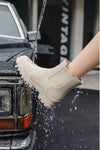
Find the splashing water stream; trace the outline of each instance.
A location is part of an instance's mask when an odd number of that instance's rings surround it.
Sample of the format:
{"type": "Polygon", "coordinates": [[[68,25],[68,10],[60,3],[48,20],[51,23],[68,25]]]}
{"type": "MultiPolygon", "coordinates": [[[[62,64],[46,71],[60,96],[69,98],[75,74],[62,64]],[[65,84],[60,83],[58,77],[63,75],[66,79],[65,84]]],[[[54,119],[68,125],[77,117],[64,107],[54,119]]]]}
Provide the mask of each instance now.
{"type": "MultiPolygon", "coordinates": [[[[39,150],[50,150],[50,149],[47,148],[51,145],[55,146],[55,148],[51,150],[56,150],[56,143],[54,142],[60,142],[54,139],[59,137],[54,137],[54,135],[59,135],[60,132],[61,133],[60,137],[62,142],[61,142],[62,144],[64,140],[65,141],[66,136],[67,137],[66,141],[63,145],[63,150],[65,149],[66,150],[68,149],[68,145],[71,149],[72,150],[74,146],[75,147],[76,147],[76,143],[79,150],[84,150],[89,148],[88,146],[87,139],[84,135],[86,134],[87,136],[87,133],[84,128],[80,129],[82,128],[79,129],[80,134],[75,130],[74,126],[70,126],[70,122],[71,124],[73,122],[72,117],[75,113],[77,114],[80,109],[80,97],[85,93],[82,91],[76,90],[73,96],[73,93],[70,94],[71,96],[69,100],[70,104],[65,107],[63,107],[63,101],[57,105],[57,106],[50,110],[46,109],[38,100],[37,103],[36,118],[36,120],[34,124],[36,129],[36,126],[39,130],[39,133],[37,133],[37,140],[38,138],[38,134],[39,134],[41,141],[38,145],[39,150]],[[73,138],[75,141],[75,143],[69,143],[68,140],[71,141],[72,141],[73,138]],[[65,108],[66,112],[62,113],[60,117],[60,111],[64,111],[65,108]],[[77,135],[78,133],[78,138],[75,138],[77,135]],[[59,133],[56,133],[57,130],[59,133]],[[66,115],[68,115],[68,119],[67,117],[66,115]],[[67,113],[69,114],[64,114],[67,113]],[[68,134],[68,138],[67,136],[68,134]],[[77,140],[78,139],[78,142],[77,140]]],[[[88,96],[88,93],[86,93],[84,94],[88,96]]],[[[82,110],[81,108],[81,111],[83,114],[82,110]]],[[[66,98],[65,101],[67,100],[66,98]]],[[[65,103],[66,105],[66,102],[65,103]]]]}

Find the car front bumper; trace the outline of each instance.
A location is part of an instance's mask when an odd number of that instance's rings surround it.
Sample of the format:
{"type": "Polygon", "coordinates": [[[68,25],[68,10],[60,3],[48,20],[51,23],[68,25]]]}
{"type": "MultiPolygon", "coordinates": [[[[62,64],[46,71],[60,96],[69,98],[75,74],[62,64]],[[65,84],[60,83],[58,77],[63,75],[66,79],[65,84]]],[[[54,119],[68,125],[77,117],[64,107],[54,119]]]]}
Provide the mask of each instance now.
{"type": "Polygon", "coordinates": [[[30,131],[30,134],[24,137],[14,137],[10,139],[11,138],[4,139],[6,138],[1,138],[0,141],[0,150],[34,150],[35,148],[35,144],[36,132],[34,131],[30,131]]]}

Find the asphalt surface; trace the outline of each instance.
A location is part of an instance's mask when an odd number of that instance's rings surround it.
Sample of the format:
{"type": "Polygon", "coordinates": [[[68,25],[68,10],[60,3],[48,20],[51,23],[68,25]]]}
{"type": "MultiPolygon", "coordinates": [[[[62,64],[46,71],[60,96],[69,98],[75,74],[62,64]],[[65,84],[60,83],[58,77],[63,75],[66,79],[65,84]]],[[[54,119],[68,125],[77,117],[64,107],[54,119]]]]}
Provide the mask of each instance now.
{"type": "Polygon", "coordinates": [[[51,110],[47,110],[39,101],[37,101],[37,105],[36,118],[34,125],[35,125],[35,129],[37,133],[36,144],[36,150],[99,150],[99,99],[99,95],[98,91],[90,90],[83,90],[75,89],[68,93],[68,94],[62,101],[62,102],[58,104],[55,108],[51,110]]]}

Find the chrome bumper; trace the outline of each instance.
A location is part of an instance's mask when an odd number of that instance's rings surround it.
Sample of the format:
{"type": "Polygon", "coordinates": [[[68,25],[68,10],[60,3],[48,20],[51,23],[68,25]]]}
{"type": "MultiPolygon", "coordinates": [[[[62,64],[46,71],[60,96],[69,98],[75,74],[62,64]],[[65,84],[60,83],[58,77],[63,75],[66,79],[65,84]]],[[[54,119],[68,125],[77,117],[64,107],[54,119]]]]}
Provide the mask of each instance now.
{"type": "Polygon", "coordinates": [[[30,132],[31,133],[27,136],[23,137],[15,137],[11,139],[6,139],[4,138],[0,139],[0,150],[34,150],[35,144],[36,133],[37,132],[34,131],[30,132]]]}

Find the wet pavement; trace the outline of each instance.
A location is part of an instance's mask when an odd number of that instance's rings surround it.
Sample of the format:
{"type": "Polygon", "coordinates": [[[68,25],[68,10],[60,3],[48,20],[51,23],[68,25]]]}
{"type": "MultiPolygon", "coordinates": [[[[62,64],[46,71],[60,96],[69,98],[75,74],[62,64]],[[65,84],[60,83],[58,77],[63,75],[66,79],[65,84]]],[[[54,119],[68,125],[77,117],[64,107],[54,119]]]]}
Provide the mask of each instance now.
{"type": "Polygon", "coordinates": [[[36,118],[34,125],[37,133],[36,144],[36,150],[99,150],[99,118],[99,95],[98,91],[92,90],[86,90],[74,89],[66,95],[62,102],[58,104],[57,105],[54,109],[50,110],[46,109],[39,101],[37,101],[37,105],[36,118]]]}

